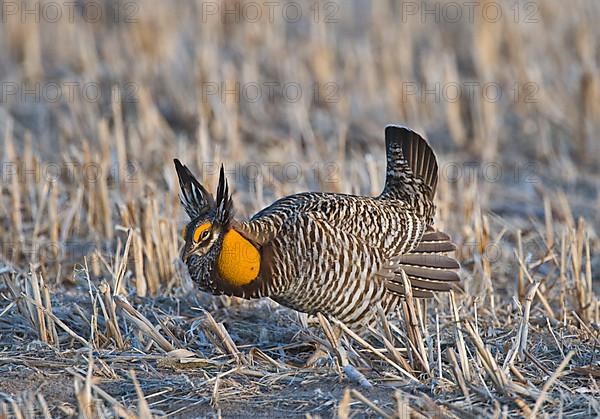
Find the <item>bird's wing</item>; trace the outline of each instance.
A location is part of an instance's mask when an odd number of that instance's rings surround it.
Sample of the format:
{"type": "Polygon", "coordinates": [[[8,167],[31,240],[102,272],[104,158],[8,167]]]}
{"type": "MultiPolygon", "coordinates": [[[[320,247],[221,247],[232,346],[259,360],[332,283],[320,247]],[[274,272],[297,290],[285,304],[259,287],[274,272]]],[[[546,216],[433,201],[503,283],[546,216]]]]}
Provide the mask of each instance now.
{"type": "Polygon", "coordinates": [[[301,193],[285,197],[277,200],[254,215],[250,220],[234,222],[233,227],[246,238],[259,246],[266,244],[276,237],[285,223],[290,219],[294,218],[305,202],[305,198],[311,194],[305,193],[301,193]]]}
{"type": "Polygon", "coordinates": [[[452,290],[460,279],[457,271],[461,268],[459,263],[454,259],[444,254],[456,250],[456,246],[451,240],[449,235],[431,228],[425,232],[416,247],[406,254],[395,256],[386,262],[378,274],[386,279],[386,287],[392,292],[402,295],[406,294],[401,271],[405,273],[411,285],[414,297],[425,298],[432,297],[434,292],[452,290]]]}
{"type": "Polygon", "coordinates": [[[233,220],[231,226],[244,237],[258,247],[261,247],[273,240],[279,232],[283,223],[287,218],[281,220],[276,217],[273,216],[269,217],[265,217],[258,219],[254,219],[245,221],[233,220]]]}

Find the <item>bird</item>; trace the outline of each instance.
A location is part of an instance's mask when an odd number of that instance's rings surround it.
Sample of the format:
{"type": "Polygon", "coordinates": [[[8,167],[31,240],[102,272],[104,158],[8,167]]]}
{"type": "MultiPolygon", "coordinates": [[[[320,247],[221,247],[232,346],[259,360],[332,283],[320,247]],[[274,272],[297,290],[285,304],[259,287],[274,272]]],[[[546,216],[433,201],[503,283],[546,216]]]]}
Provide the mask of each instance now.
{"type": "Polygon", "coordinates": [[[434,227],[435,204],[434,200],[438,179],[437,159],[431,147],[421,135],[403,125],[387,125],[385,129],[386,175],[384,188],[378,196],[362,196],[338,193],[304,192],[280,198],[245,221],[235,217],[233,200],[222,164],[215,198],[178,159],[174,159],[180,187],[180,201],[190,219],[182,232],[184,243],[180,255],[198,289],[217,295],[225,295],[251,299],[268,297],[280,304],[304,313],[334,318],[356,331],[363,331],[377,320],[379,310],[390,316],[410,291],[404,287],[409,283],[412,295],[417,298],[431,298],[435,292],[449,291],[459,283],[459,262],[446,254],[457,249],[449,235],[434,227]]]}

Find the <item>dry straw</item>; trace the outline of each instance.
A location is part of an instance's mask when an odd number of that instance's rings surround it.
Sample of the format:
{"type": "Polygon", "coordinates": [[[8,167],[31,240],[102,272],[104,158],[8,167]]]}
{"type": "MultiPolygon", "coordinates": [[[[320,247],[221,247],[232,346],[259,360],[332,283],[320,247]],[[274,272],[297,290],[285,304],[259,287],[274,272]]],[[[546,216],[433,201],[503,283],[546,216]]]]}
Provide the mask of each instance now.
{"type": "MultiPolygon", "coordinates": [[[[398,2],[321,3],[304,11],[301,22],[223,22],[218,15],[202,15],[204,5],[141,0],[93,24],[79,17],[52,23],[12,18],[0,27],[0,66],[18,86],[96,82],[104,95],[95,101],[78,93],[59,101],[22,100],[18,93],[0,107],[0,417],[291,416],[306,413],[312,417],[575,417],[599,416],[600,302],[598,299],[598,161],[600,74],[596,54],[600,18],[594,0],[583,0],[572,6],[558,0],[506,6],[489,0],[474,11],[502,6],[502,20],[494,22],[477,12],[474,20],[435,25],[422,15],[403,14],[398,2]],[[306,190],[378,194],[384,177],[382,125],[400,121],[426,133],[440,160],[436,226],[452,234],[463,267],[460,288],[426,303],[415,298],[405,280],[406,296],[392,317],[378,307],[378,322],[360,335],[339,321],[318,317],[298,320],[298,315],[269,302],[210,297],[196,290],[178,257],[185,218],[177,198],[178,186],[171,159],[178,157],[192,167],[211,191],[216,185],[216,169],[224,161],[233,191],[237,215],[245,218],[280,196],[306,190]],[[267,83],[298,83],[303,97],[294,102],[278,90],[270,100],[267,83]],[[244,99],[242,87],[255,83],[262,88],[262,100],[254,102],[244,99]],[[487,82],[499,86],[503,97],[494,102],[481,90],[487,82]],[[462,87],[459,100],[447,100],[450,85],[462,87]],[[243,167],[260,166],[260,178],[251,178],[243,167]],[[282,170],[287,163],[301,169],[298,177],[282,170]],[[490,179],[494,167],[503,168],[500,179],[490,179]],[[123,21],[136,5],[135,23],[123,21]],[[223,96],[240,82],[240,92],[223,96]]],[[[457,2],[442,1],[439,9],[448,11],[457,2]]]]}

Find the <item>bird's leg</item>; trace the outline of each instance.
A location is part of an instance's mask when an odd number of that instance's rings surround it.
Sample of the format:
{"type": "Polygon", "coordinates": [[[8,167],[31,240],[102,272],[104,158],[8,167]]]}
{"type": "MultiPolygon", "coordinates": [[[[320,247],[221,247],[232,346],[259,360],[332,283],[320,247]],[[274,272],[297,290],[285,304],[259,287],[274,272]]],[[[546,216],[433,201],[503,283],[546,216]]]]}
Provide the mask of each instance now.
{"type": "MultiPolygon", "coordinates": [[[[320,313],[317,313],[319,322],[330,345],[334,352],[334,354],[338,359],[340,367],[344,364],[343,354],[344,352],[340,350],[339,346],[340,342],[339,341],[342,331],[340,327],[337,324],[332,326],[328,320],[320,313]]],[[[315,351],[307,361],[305,365],[307,367],[311,367],[315,365],[317,361],[326,356],[330,353],[329,347],[319,343],[315,351]]]]}

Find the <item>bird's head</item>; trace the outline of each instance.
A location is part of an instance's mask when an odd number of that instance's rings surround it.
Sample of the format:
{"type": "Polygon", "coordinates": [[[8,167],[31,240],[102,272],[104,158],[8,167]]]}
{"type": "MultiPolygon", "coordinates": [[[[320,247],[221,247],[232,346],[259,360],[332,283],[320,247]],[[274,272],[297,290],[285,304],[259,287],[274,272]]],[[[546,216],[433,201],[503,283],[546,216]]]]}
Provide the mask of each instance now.
{"type": "Polygon", "coordinates": [[[180,184],[180,200],[191,221],[184,228],[182,233],[185,243],[181,252],[181,258],[186,264],[192,278],[198,282],[202,288],[214,291],[216,278],[215,273],[215,267],[218,260],[225,235],[231,228],[231,222],[233,218],[233,206],[223,166],[221,167],[216,199],[203,187],[186,166],[182,165],[180,161],[176,159],[174,161],[180,184]]]}

